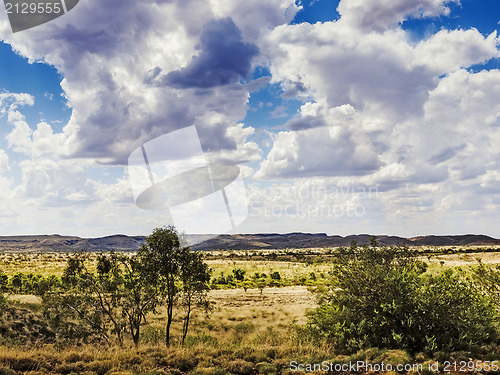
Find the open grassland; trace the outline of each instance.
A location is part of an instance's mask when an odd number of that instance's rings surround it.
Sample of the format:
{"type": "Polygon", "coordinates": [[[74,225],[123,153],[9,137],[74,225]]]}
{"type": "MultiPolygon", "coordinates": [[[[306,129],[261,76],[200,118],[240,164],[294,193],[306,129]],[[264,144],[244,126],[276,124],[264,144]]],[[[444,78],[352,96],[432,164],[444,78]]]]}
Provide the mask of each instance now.
{"type": "MultiPolygon", "coordinates": [[[[311,292],[312,288],[325,283],[331,270],[331,249],[288,249],[276,251],[214,251],[205,253],[205,261],[213,269],[212,278],[231,275],[235,269],[245,270],[245,278],[251,279],[254,274],[270,275],[275,272],[280,273],[279,287],[250,285],[246,291],[237,282],[220,285],[211,283],[212,289],[209,293],[210,313],[195,309],[186,343],[181,345],[182,314],[176,310],[172,328],[173,338],[171,347],[167,348],[164,343],[165,308],[161,306],[147,317],[147,324],[142,329],[139,349],[135,349],[131,341],[126,340],[123,348],[116,345],[88,344],[73,346],[58,342],[49,344],[37,342],[32,324],[40,329],[41,300],[33,295],[13,294],[7,295],[12,307],[10,320],[0,316],[0,333],[13,329],[21,335],[35,337],[29,344],[21,343],[14,335],[0,343],[0,375],[41,374],[123,374],[291,374],[290,362],[318,364],[325,360],[340,364],[359,361],[374,363],[422,365],[424,370],[432,362],[439,361],[443,370],[443,361],[468,361],[472,359],[482,361],[500,361],[498,347],[480,347],[476,352],[438,353],[431,358],[422,352],[412,356],[401,350],[368,349],[349,356],[340,354],[331,346],[310,336],[301,328],[307,321],[306,313],[317,306],[315,294],[311,292]],[[22,309],[29,309],[34,314],[22,318],[22,309]]],[[[11,252],[0,254],[0,270],[10,277],[17,273],[61,276],[69,255],[64,253],[20,253],[11,252]]],[[[477,259],[488,265],[500,264],[500,250],[476,248],[428,248],[423,250],[420,258],[429,264],[428,273],[435,273],[444,268],[466,267],[477,264],[477,259]]],[[[89,267],[93,268],[98,254],[91,254],[89,267]]],[[[414,374],[434,372],[404,371],[414,374]]],[[[446,373],[464,374],[459,371],[446,373]]]]}
{"type": "MultiPolygon", "coordinates": [[[[256,272],[269,274],[276,271],[287,280],[293,281],[305,277],[309,277],[312,271],[318,277],[322,272],[325,276],[330,269],[329,263],[333,249],[286,249],[285,250],[227,251],[210,251],[204,252],[205,261],[213,270],[213,276],[230,274],[234,268],[243,268],[247,273],[247,278],[256,272]]],[[[51,252],[0,252],[0,270],[10,277],[19,272],[26,274],[30,273],[46,277],[52,275],[61,276],[71,253],[51,252]]],[[[500,248],[468,247],[425,247],[418,250],[423,254],[419,257],[426,262],[432,268],[444,266],[448,267],[465,266],[477,264],[477,259],[481,259],[484,264],[500,264],[500,248]]],[[[91,269],[96,260],[98,253],[90,253],[91,269]]]]}
{"type": "Polygon", "coordinates": [[[9,276],[11,276],[18,272],[21,272],[27,274],[32,273],[44,276],[54,275],[61,276],[67,261],[69,254],[65,253],[46,253],[42,252],[38,253],[10,252],[0,253],[0,269],[9,276]]]}
{"type": "MultiPolygon", "coordinates": [[[[304,335],[294,323],[305,323],[305,311],[315,307],[315,296],[304,286],[266,288],[262,294],[256,289],[245,292],[241,289],[210,291],[210,300],[213,304],[213,311],[208,315],[201,311],[195,313],[191,332],[184,346],[179,343],[181,324],[179,316],[173,321],[174,342],[170,348],[165,348],[163,330],[164,315],[161,310],[147,318],[150,324],[142,334],[141,347],[136,351],[130,341],[122,348],[115,346],[84,345],[75,347],[56,344],[36,346],[20,346],[9,344],[0,347],[0,374],[88,374],[112,374],[116,375],[149,374],[291,374],[290,363],[320,363],[325,360],[338,364],[360,361],[398,365],[427,366],[437,360],[468,360],[473,354],[467,352],[443,353],[437,358],[431,359],[422,354],[411,357],[405,351],[369,349],[347,356],[336,353],[332,347],[304,335]]],[[[495,355],[493,349],[485,347],[483,361],[500,360],[500,355],[495,355]]],[[[31,307],[37,299],[18,297],[16,304],[19,308],[24,305],[31,307]]],[[[325,372],[309,372],[316,375],[325,372]]]]}
{"type": "MultiPolygon", "coordinates": [[[[171,348],[164,348],[164,311],[161,307],[157,313],[148,317],[149,326],[143,331],[140,350],[136,352],[131,342],[126,342],[124,348],[89,345],[78,347],[65,347],[58,344],[24,347],[9,344],[0,348],[0,374],[7,373],[1,366],[28,374],[65,374],[76,373],[99,374],[178,374],[187,372],[200,374],[257,373],[273,373],[288,366],[289,360],[328,356],[332,353],[330,348],[307,343],[299,343],[291,325],[292,321],[305,323],[305,312],[316,305],[314,295],[302,286],[269,288],[262,293],[255,289],[212,290],[209,296],[212,306],[212,312],[195,311],[192,326],[186,344],[182,347],[179,341],[182,323],[179,315],[174,319],[173,328],[174,340],[171,348]]],[[[16,308],[31,307],[39,302],[36,296],[11,296],[16,308]]]]}

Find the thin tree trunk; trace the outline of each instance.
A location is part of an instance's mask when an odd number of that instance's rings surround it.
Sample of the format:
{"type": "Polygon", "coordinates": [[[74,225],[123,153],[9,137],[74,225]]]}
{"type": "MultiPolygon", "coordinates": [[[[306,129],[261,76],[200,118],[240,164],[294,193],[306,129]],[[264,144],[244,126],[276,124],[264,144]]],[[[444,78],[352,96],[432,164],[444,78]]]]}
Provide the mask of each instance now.
{"type": "Polygon", "coordinates": [[[129,319],[130,331],[136,351],[138,350],[139,344],[140,324],[141,323],[137,321],[135,316],[131,315],[130,314],[129,319]]]}
{"type": "Polygon", "coordinates": [[[189,298],[187,305],[187,311],[186,315],[184,319],[183,329],[182,344],[184,344],[185,339],[187,335],[189,324],[191,308],[191,299],[189,298]]]}
{"type": "Polygon", "coordinates": [[[172,322],[173,312],[173,297],[169,297],[167,303],[167,314],[166,333],[166,346],[169,347],[170,345],[170,327],[172,322]]]}

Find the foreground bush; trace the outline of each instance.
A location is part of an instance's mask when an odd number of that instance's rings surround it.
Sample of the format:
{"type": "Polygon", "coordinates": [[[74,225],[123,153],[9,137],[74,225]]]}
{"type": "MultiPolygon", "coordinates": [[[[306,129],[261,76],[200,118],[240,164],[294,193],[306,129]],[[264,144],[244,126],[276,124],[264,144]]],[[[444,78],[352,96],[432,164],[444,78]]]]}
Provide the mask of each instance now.
{"type": "Polygon", "coordinates": [[[496,267],[490,267],[486,265],[479,260],[478,265],[473,268],[473,275],[474,279],[482,290],[493,299],[498,306],[500,306],[500,265],[496,265],[496,267]]]}
{"type": "Polygon", "coordinates": [[[467,350],[476,346],[490,342],[496,337],[496,329],[494,324],[496,317],[496,309],[490,298],[484,295],[473,282],[448,270],[436,276],[424,275],[427,265],[416,258],[416,253],[405,247],[377,247],[374,241],[371,246],[358,247],[355,243],[349,248],[342,248],[337,251],[333,272],[332,287],[320,297],[318,308],[309,314],[309,327],[319,335],[325,337],[338,348],[346,352],[354,352],[359,349],[373,347],[408,350],[413,353],[423,351],[431,353],[440,350],[467,350]]]}

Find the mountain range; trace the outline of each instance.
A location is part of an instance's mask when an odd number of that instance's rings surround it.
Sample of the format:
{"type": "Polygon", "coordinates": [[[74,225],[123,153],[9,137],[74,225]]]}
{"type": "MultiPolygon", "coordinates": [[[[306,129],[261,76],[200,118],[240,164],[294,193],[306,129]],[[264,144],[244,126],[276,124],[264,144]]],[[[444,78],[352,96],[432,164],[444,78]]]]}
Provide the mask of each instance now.
{"type": "MultiPolygon", "coordinates": [[[[361,245],[369,243],[371,235],[367,234],[347,235],[349,236],[329,235],[322,233],[303,233],[298,232],[285,234],[272,233],[250,234],[227,234],[214,237],[207,235],[191,235],[187,237],[195,244],[191,247],[196,250],[243,250],[266,249],[306,248],[327,248],[343,246],[349,246],[353,240],[361,245]]],[[[114,235],[96,238],[84,238],[73,236],[49,235],[26,235],[24,236],[0,236],[0,251],[49,251],[62,252],[82,250],[95,251],[136,251],[145,241],[145,236],[114,235]]],[[[466,235],[430,235],[407,238],[395,236],[381,235],[375,236],[379,244],[384,245],[435,246],[491,246],[500,245],[500,240],[484,235],[468,234],[466,235]]]]}

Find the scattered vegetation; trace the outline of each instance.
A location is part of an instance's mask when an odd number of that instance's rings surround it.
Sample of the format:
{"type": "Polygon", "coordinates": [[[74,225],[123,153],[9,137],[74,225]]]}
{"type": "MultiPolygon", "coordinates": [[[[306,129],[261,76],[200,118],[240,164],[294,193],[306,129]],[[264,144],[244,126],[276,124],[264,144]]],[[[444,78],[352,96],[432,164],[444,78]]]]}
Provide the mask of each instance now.
{"type": "MultiPolygon", "coordinates": [[[[267,374],[290,373],[290,362],[319,363],[325,360],[335,363],[363,360],[372,362],[422,364],[434,360],[469,360],[489,361],[500,360],[498,313],[500,305],[500,267],[481,262],[465,269],[456,264],[473,264],[476,250],[461,254],[460,249],[411,249],[404,247],[362,246],[335,249],[223,252],[193,252],[183,246],[174,227],[156,229],[138,253],[0,254],[0,303],[0,374],[267,374]],[[40,272],[33,262],[41,263],[40,272]]],[[[494,253],[483,251],[483,260],[494,253]]]]}

